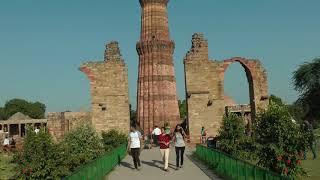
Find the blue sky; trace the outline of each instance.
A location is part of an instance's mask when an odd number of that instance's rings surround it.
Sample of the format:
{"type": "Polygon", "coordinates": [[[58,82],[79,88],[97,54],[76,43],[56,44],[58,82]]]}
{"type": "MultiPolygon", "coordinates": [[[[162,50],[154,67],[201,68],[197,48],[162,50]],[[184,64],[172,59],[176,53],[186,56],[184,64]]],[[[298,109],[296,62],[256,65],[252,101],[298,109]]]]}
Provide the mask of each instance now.
{"type": "MultiPolygon", "coordinates": [[[[122,54],[129,68],[130,102],[135,105],[138,57],[135,48],[135,44],[139,38],[140,26],[140,8],[138,0],[53,0],[1,0],[0,5],[0,107],[9,99],[16,97],[46,103],[48,111],[63,111],[68,110],[77,111],[90,109],[89,83],[85,75],[78,70],[81,63],[90,60],[102,60],[105,44],[113,39],[119,41],[122,54]]],[[[293,89],[291,82],[292,72],[302,63],[320,55],[320,0],[270,0],[266,1],[258,0],[171,0],[168,7],[171,38],[176,42],[176,49],[174,55],[179,97],[183,98],[184,94],[183,65],[183,58],[191,45],[191,37],[194,32],[203,32],[209,43],[210,58],[220,60],[236,56],[260,59],[268,72],[270,93],[280,96],[287,102],[292,102],[297,98],[297,94],[293,89]]],[[[225,83],[226,92],[240,103],[248,103],[248,86],[244,71],[239,64],[233,64],[227,71],[225,83]]]]}

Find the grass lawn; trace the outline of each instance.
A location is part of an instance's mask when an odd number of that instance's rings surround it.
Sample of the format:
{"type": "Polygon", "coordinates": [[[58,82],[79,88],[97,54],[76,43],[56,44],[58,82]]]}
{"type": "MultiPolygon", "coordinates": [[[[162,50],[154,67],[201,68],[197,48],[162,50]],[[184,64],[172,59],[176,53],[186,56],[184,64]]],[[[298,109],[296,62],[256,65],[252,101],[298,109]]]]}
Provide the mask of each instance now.
{"type": "Polygon", "coordinates": [[[302,161],[303,168],[307,171],[308,175],[309,176],[305,179],[312,180],[320,180],[320,157],[319,159],[320,151],[320,141],[318,138],[317,147],[317,156],[318,156],[316,160],[313,160],[313,156],[311,152],[308,152],[307,160],[302,161]]]}
{"type": "Polygon", "coordinates": [[[0,179],[2,180],[6,180],[13,176],[14,174],[14,172],[15,164],[11,163],[13,157],[11,156],[13,155],[4,154],[0,152],[0,179]]]}
{"type": "MultiPolygon", "coordinates": [[[[320,180],[320,159],[318,158],[315,160],[311,159],[313,158],[312,153],[308,153],[308,159],[303,161],[302,160],[302,164],[304,168],[307,172],[308,173],[308,177],[306,177],[306,179],[311,180],[320,180]]],[[[317,155],[319,155],[320,151],[318,149],[317,155]]]]}

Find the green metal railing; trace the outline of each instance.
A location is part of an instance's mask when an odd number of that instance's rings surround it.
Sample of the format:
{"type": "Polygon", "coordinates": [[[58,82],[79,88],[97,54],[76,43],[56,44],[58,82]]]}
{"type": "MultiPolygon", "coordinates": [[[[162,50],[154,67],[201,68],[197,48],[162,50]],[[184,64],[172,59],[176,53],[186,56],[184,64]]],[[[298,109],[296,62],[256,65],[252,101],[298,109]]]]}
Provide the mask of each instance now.
{"type": "Polygon", "coordinates": [[[112,151],[98,158],[91,162],[91,163],[87,164],[76,171],[72,174],[62,179],[65,180],[100,180],[113,169],[116,165],[120,163],[120,162],[126,155],[126,144],[124,144],[116,148],[112,151]]]}
{"type": "Polygon", "coordinates": [[[277,174],[268,170],[262,168],[251,164],[242,160],[237,159],[215,149],[210,149],[206,147],[201,145],[197,145],[196,150],[196,155],[203,161],[204,161],[211,167],[219,174],[227,177],[231,179],[242,180],[289,180],[290,178],[283,176],[277,174]]]}

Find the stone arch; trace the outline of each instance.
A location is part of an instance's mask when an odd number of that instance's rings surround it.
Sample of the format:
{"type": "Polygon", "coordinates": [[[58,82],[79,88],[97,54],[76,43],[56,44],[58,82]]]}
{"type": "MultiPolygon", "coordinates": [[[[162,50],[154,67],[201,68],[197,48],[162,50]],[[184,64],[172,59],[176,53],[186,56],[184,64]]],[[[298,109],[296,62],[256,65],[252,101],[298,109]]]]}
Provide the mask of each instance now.
{"type": "Polygon", "coordinates": [[[249,93],[251,113],[252,115],[251,119],[254,120],[256,112],[267,107],[268,103],[268,92],[267,75],[265,70],[259,60],[242,58],[243,57],[236,57],[222,61],[210,60],[208,56],[208,43],[202,34],[194,34],[192,38],[192,45],[184,60],[186,98],[187,102],[189,131],[190,133],[190,140],[195,143],[199,142],[200,136],[199,132],[202,126],[205,126],[209,135],[213,136],[217,135],[222,121],[223,115],[225,114],[224,93],[224,73],[231,63],[240,63],[245,70],[249,86],[249,93]]]}
{"type": "MultiPolygon", "coordinates": [[[[240,57],[234,57],[234,58],[223,60],[223,70],[221,74],[220,73],[220,78],[222,85],[221,87],[220,85],[221,90],[220,90],[223,94],[222,98],[223,96],[224,98],[224,76],[229,66],[234,63],[238,63],[243,67],[244,71],[245,71],[249,89],[249,96],[251,113],[251,117],[250,119],[252,123],[255,120],[257,109],[265,109],[266,106],[268,101],[266,101],[268,98],[266,92],[268,92],[263,90],[267,88],[266,76],[265,72],[266,73],[259,60],[248,59],[240,57]]],[[[249,128],[251,131],[251,124],[249,121],[249,128]]]]}
{"type": "Polygon", "coordinates": [[[254,112],[258,112],[261,110],[266,108],[268,104],[268,88],[267,75],[266,71],[259,60],[253,59],[248,59],[240,57],[233,57],[235,58],[228,59],[223,61],[223,65],[224,69],[223,77],[226,70],[230,64],[237,62],[239,62],[245,70],[248,81],[249,86],[250,102],[253,106],[252,109],[253,107],[254,112]]]}

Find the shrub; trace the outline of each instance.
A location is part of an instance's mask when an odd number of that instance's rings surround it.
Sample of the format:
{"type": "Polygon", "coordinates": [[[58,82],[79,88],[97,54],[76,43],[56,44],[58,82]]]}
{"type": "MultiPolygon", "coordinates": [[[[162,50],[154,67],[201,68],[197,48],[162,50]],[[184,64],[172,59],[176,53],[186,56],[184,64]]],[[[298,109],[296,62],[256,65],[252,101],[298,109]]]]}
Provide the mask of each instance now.
{"type": "Polygon", "coordinates": [[[17,170],[17,177],[25,179],[44,179],[48,177],[52,177],[52,173],[55,169],[55,163],[51,159],[54,155],[56,153],[55,149],[55,145],[52,139],[49,134],[44,130],[46,129],[41,129],[39,133],[37,134],[33,131],[31,127],[27,127],[27,135],[24,141],[24,147],[22,152],[18,152],[13,159],[18,163],[17,170]]]}
{"type": "Polygon", "coordinates": [[[103,146],[100,139],[98,135],[92,126],[88,124],[84,124],[68,132],[60,143],[59,146],[60,155],[56,156],[61,162],[65,166],[66,166],[69,172],[73,171],[78,167],[87,163],[100,156],[104,151],[103,146]]]}
{"type": "Polygon", "coordinates": [[[223,118],[223,123],[219,132],[219,149],[224,152],[233,156],[236,157],[249,160],[254,158],[255,149],[254,142],[251,138],[251,137],[246,136],[245,131],[245,123],[243,119],[237,115],[232,113],[229,114],[223,118]]]}
{"type": "Polygon", "coordinates": [[[117,147],[127,142],[127,135],[123,134],[118,131],[114,130],[111,130],[107,132],[102,132],[102,141],[106,152],[107,151],[111,151],[112,149],[117,147]]]}
{"type": "Polygon", "coordinates": [[[66,134],[66,135],[61,142],[57,144],[53,143],[51,136],[42,128],[37,135],[31,128],[27,128],[27,135],[24,142],[24,147],[23,151],[15,156],[15,161],[18,165],[18,171],[17,178],[28,179],[57,179],[69,175],[77,168],[93,160],[101,155],[104,151],[103,145],[100,138],[92,127],[88,124],[84,124],[66,134]]]}
{"type": "Polygon", "coordinates": [[[271,170],[278,173],[285,175],[295,177],[293,176],[303,175],[304,171],[301,166],[300,153],[305,150],[306,145],[305,143],[305,139],[301,130],[300,125],[294,123],[292,119],[286,106],[273,103],[271,103],[267,110],[258,115],[256,122],[256,131],[255,129],[256,140],[259,145],[258,157],[259,161],[258,164],[271,170]]]}

